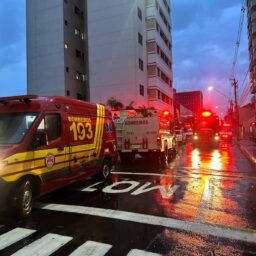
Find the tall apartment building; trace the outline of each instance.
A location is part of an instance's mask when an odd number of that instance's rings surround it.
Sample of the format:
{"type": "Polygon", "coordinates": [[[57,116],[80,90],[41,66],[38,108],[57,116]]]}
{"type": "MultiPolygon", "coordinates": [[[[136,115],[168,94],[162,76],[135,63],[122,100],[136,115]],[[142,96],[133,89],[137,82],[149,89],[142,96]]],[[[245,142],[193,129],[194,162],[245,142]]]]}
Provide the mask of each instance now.
{"type": "Polygon", "coordinates": [[[256,92],[256,1],[254,0],[247,0],[247,7],[248,27],[248,37],[249,45],[250,65],[250,74],[251,84],[252,82],[251,92],[255,94],[256,92]]]}
{"type": "Polygon", "coordinates": [[[86,38],[87,30],[86,1],[76,0],[26,0],[27,22],[27,70],[28,94],[69,96],[69,97],[87,100],[89,99],[88,74],[87,42],[86,38]]]}
{"type": "Polygon", "coordinates": [[[172,54],[170,4],[169,0],[64,0],[27,0],[27,22],[28,82],[28,93],[33,93],[45,95],[52,94],[64,95],[96,102],[105,103],[110,97],[114,97],[125,105],[129,105],[132,101],[134,107],[144,106],[173,112],[172,67],[172,54]]]}

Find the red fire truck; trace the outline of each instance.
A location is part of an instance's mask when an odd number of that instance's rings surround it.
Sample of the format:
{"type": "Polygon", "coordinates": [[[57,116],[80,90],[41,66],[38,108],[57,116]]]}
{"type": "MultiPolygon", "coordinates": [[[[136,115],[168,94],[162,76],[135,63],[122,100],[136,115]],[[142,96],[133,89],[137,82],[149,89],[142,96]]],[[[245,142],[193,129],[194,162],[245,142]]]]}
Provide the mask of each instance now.
{"type": "Polygon", "coordinates": [[[194,122],[194,126],[193,143],[192,141],[193,146],[197,147],[198,146],[217,146],[219,145],[220,137],[219,135],[220,127],[219,117],[211,111],[207,110],[203,110],[195,116],[194,122]]]}
{"type": "Polygon", "coordinates": [[[169,112],[162,113],[162,115],[153,110],[147,110],[147,115],[143,114],[138,111],[134,110],[124,110],[120,112],[120,118],[115,119],[116,130],[117,134],[117,146],[121,160],[122,162],[126,163],[134,159],[136,153],[142,156],[150,156],[150,159],[155,159],[159,162],[157,163],[169,161],[176,153],[176,148],[177,144],[175,136],[173,130],[171,126],[171,122],[169,112]]]}
{"type": "Polygon", "coordinates": [[[232,132],[233,128],[232,129],[232,124],[229,122],[224,121],[221,125],[220,133],[220,137],[222,141],[227,142],[232,142],[232,138],[233,136],[232,132]]]}

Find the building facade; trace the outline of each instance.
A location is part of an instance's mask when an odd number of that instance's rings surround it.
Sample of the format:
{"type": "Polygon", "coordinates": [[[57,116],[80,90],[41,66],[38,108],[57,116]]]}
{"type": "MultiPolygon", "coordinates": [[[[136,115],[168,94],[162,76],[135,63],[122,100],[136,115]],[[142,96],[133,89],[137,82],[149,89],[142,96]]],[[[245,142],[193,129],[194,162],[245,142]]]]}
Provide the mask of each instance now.
{"type": "Polygon", "coordinates": [[[182,105],[186,108],[190,110],[195,114],[202,110],[203,106],[203,95],[201,91],[189,91],[187,92],[177,92],[174,94],[174,98],[178,103],[182,105]]]}
{"type": "Polygon", "coordinates": [[[28,94],[69,96],[69,97],[87,100],[89,99],[88,74],[87,41],[86,40],[87,28],[86,5],[86,1],[76,0],[48,0],[44,1],[36,0],[26,0],[27,24],[27,68],[28,94]]]}
{"type": "Polygon", "coordinates": [[[172,65],[172,55],[170,5],[169,0],[110,0],[106,1],[98,0],[48,0],[44,1],[36,0],[27,0],[27,37],[28,93],[43,95],[61,95],[105,104],[109,98],[113,97],[122,102],[125,106],[130,104],[134,107],[153,107],[158,110],[168,110],[173,114],[172,65]]]}
{"type": "Polygon", "coordinates": [[[250,78],[252,86],[251,88],[251,92],[254,94],[256,94],[256,1],[254,0],[247,0],[247,7],[248,27],[248,41],[250,61],[250,78]]]}

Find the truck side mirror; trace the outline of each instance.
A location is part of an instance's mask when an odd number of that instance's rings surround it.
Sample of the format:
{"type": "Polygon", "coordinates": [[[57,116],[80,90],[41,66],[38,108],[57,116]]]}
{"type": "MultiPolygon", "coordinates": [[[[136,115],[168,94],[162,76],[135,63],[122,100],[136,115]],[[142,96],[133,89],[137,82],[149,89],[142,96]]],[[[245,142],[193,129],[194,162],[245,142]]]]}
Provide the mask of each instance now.
{"type": "Polygon", "coordinates": [[[47,146],[47,135],[45,131],[37,131],[32,138],[31,142],[29,146],[29,149],[37,149],[38,147],[47,146]]]}

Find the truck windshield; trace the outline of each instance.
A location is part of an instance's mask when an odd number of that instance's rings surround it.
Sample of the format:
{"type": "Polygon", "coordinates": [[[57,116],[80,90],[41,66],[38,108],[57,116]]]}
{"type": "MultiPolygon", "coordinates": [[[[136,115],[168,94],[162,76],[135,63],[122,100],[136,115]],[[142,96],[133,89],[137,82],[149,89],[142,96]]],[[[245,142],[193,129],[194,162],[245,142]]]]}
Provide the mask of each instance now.
{"type": "Polygon", "coordinates": [[[0,144],[17,144],[21,143],[27,133],[31,127],[37,115],[36,113],[9,113],[7,114],[0,114],[0,144]]]}

